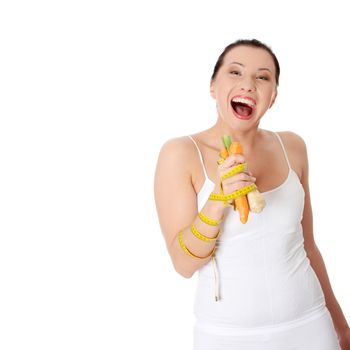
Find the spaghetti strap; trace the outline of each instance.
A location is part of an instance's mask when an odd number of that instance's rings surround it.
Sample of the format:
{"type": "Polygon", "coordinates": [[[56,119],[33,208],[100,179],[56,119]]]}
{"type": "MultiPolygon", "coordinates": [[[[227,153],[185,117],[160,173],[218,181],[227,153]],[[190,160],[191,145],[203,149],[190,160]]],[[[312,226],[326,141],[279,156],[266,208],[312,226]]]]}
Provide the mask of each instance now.
{"type": "Polygon", "coordinates": [[[276,132],[273,133],[278,137],[276,138],[278,138],[283,150],[285,157],[286,160],[288,164],[289,170],[291,170],[290,162],[289,161],[285,148],[281,139],[278,133],[276,132]]]}
{"type": "Polygon", "coordinates": [[[193,136],[188,135],[188,137],[192,140],[196,147],[199,155],[203,170],[204,173],[206,178],[209,179],[208,174],[207,176],[206,167],[205,169],[203,158],[200,150],[196,142],[192,137],[193,136]]]}
{"type": "MultiPolygon", "coordinates": [[[[219,301],[220,297],[219,295],[220,287],[219,274],[217,265],[215,257],[215,251],[211,259],[212,260],[213,272],[214,293],[214,299],[216,302],[219,301]]],[[[210,180],[207,174],[202,155],[198,146],[196,142],[192,137],[193,136],[188,135],[188,136],[196,146],[200,159],[202,166],[206,179],[210,180]]]]}

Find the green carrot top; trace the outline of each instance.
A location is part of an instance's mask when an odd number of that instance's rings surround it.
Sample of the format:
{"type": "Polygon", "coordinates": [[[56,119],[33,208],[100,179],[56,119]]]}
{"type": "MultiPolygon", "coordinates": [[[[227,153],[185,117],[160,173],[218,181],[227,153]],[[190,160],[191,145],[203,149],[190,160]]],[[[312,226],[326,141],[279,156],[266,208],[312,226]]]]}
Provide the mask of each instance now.
{"type": "Polygon", "coordinates": [[[229,150],[230,146],[232,142],[231,137],[228,135],[223,135],[222,137],[222,141],[226,149],[229,150]]]}

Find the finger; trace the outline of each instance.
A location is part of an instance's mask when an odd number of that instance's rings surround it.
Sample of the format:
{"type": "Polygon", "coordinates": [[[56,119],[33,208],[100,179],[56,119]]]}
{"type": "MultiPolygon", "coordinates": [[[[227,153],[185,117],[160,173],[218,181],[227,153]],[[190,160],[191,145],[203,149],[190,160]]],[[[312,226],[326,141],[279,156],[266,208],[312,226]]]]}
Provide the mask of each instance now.
{"type": "Polygon", "coordinates": [[[255,182],[256,180],[257,179],[253,176],[249,174],[243,173],[241,173],[245,175],[243,175],[243,179],[246,181],[255,182]]]}
{"type": "Polygon", "coordinates": [[[223,183],[223,189],[224,193],[232,193],[232,192],[240,189],[246,186],[253,184],[253,182],[248,181],[237,181],[239,182],[232,183],[229,185],[226,184],[225,186],[223,183]]]}
{"type": "Polygon", "coordinates": [[[228,185],[233,184],[237,182],[243,182],[241,181],[250,182],[255,182],[256,180],[256,178],[247,174],[243,172],[241,173],[239,173],[232,176],[223,180],[222,179],[222,184],[228,185]]]}
{"type": "Polygon", "coordinates": [[[231,188],[232,190],[233,186],[235,189],[239,183],[238,188],[242,188],[240,187],[245,186],[255,183],[255,180],[250,179],[246,180],[230,181],[222,182],[223,189],[226,188],[231,188]]]}
{"type": "Polygon", "coordinates": [[[230,167],[234,166],[238,164],[246,162],[245,161],[245,159],[243,155],[239,154],[235,154],[231,155],[227,158],[226,158],[224,162],[220,165],[221,169],[226,169],[230,167]]]}
{"type": "MultiPolygon", "coordinates": [[[[244,171],[231,176],[225,179],[225,178],[221,181],[228,181],[225,183],[233,183],[240,180],[243,181],[251,181],[255,182],[256,178],[250,175],[246,172],[244,171]]],[[[221,177],[223,177],[227,171],[226,169],[221,175],[221,177]]]]}

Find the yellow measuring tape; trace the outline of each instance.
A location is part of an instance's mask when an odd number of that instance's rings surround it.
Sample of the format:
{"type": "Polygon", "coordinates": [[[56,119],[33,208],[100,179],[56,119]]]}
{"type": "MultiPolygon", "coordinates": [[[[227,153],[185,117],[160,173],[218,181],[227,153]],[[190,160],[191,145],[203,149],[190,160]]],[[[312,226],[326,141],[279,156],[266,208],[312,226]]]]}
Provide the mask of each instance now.
{"type": "MultiPolygon", "coordinates": [[[[223,201],[227,206],[227,200],[235,199],[242,196],[246,195],[248,193],[257,189],[257,186],[253,183],[233,192],[230,194],[226,194],[226,195],[222,193],[218,194],[216,193],[212,193],[209,195],[209,199],[212,200],[216,200],[223,201]]],[[[245,171],[247,168],[247,163],[241,163],[223,175],[221,177],[221,181],[230,177],[231,177],[236,174],[245,171]]],[[[221,187],[222,189],[222,185],[221,183],[221,187]]]]}
{"type": "Polygon", "coordinates": [[[250,192],[258,188],[257,187],[255,184],[250,184],[240,189],[235,191],[230,194],[224,195],[226,194],[221,194],[211,193],[209,197],[209,199],[214,200],[225,201],[238,198],[239,197],[245,195],[250,192]]]}
{"type": "Polygon", "coordinates": [[[242,163],[236,166],[232,169],[226,173],[222,176],[221,175],[221,180],[227,179],[228,178],[238,173],[245,171],[247,168],[247,163],[242,163]]]}
{"type": "Polygon", "coordinates": [[[187,247],[184,242],[183,235],[183,231],[180,231],[178,235],[178,240],[181,247],[185,252],[187,254],[193,258],[200,259],[206,259],[210,257],[215,253],[216,248],[215,246],[209,255],[205,257],[201,257],[193,254],[187,247]]]}

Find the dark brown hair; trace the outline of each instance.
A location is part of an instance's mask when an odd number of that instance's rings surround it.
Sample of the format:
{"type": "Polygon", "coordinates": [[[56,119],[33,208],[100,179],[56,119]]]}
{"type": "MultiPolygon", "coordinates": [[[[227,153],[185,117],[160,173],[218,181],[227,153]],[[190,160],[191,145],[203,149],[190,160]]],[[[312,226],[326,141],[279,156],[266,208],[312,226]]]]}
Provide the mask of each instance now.
{"type": "Polygon", "coordinates": [[[218,71],[222,65],[226,54],[232,49],[235,47],[240,46],[248,46],[256,48],[260,48],[266,50],[272,57],[274,62],[276,74],[275,75],[276,83],[277,87],[279,83],[280,68],[279,63],[276,56],[275,55],[272,51],[270,47],[256,39],[240,39],[228,45],[221,54],[218,59],[215,65],[213,73],[211,78],[211,82],[213,82],[216,76],[218,71]]]}

